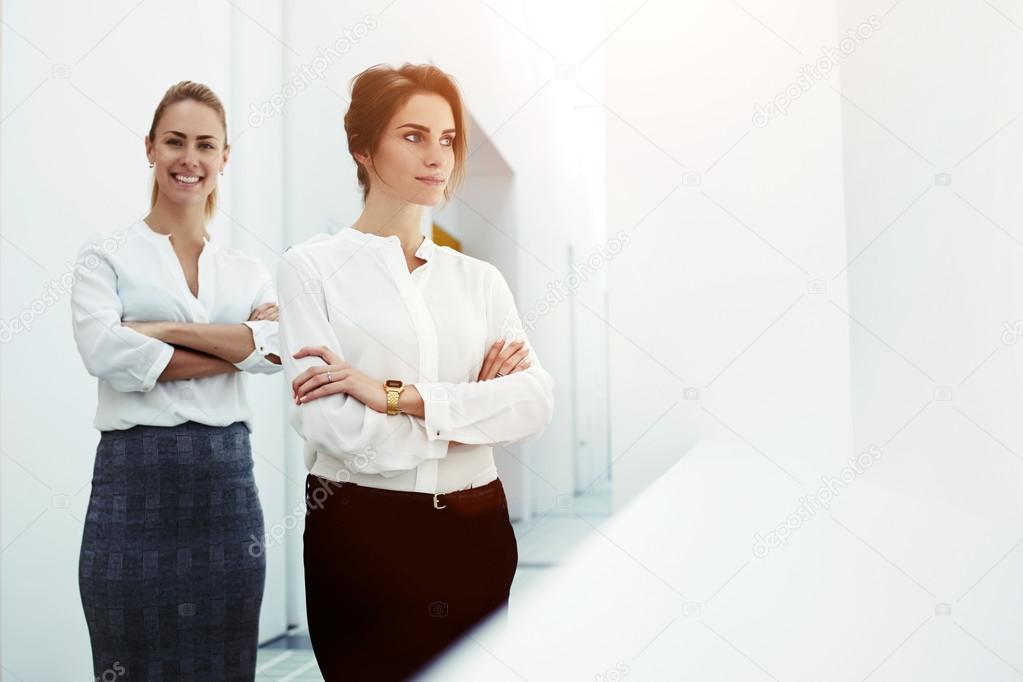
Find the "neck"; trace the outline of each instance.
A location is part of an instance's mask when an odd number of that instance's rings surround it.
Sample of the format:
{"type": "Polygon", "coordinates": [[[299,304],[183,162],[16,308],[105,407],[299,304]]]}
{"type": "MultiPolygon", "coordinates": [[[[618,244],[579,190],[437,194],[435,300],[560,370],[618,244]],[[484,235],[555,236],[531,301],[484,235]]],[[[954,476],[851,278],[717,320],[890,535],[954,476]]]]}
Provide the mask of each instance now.
{"type": "Polygon", "coordinates": [[[351,228],[385,238],[394,235],[398,236],[405,251],[414,251],[419,245],[422,239],[421,224],[424,206],[400,199],[396,199],[371,191],[362,212],[351,228]]]}
{"type": "Polygon", "coordinates": [[[174,242],[180,244],[189,243],[202,244],[207,233],[205,225],[204,206],[178,205],[164,201],[161,195],[144,220],[152,229],[162,234],[169,234],[174,242]]]}

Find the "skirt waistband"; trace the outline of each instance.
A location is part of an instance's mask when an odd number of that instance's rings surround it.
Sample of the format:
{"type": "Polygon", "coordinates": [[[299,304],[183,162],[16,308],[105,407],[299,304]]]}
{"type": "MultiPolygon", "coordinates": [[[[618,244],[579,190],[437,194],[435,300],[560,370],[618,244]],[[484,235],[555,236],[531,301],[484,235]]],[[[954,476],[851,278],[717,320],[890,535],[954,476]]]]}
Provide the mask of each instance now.
{"type": "Polygon", "coordinates": [[[367,486],[352,482],[338,482],[323,478],[314,474],[307,474],[307,493],[313,502],[317,502],[314,487],[319,487],[331,493],[339,492],[344,505],[351,501],[385,506],[396,505],[411,508],[443,510],[448,509],[457,512],[477,512],[507,508],[507,499],[501,482],[498,478],[482,486],[456,491],[436,494],[421,492],[392,490],[367,486]]]}
{"type": "Polygon", "coordinates": [[[169,426],[162,426],[143,424],[136,425],[127,429],[115,430],[106,430],[100,432],[101,439],[110,439],[134,437],[141,435],[190,434],[202,434],[229,433],[241,431],[248,432],[250,427],[243,421],[238,421],[226,426],[215,426],[192,421],[187,421],[180,424],[169,426]]]}

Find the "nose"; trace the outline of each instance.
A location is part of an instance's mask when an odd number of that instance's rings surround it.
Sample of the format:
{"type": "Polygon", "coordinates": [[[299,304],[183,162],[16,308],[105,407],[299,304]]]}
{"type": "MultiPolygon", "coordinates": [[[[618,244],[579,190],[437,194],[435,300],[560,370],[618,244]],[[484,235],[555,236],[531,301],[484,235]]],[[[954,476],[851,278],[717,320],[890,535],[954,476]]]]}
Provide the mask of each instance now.
{"type": "Polygon", "coordinates": [[[439,143],[435,146],[429,147],[429,151],[424,160],[427,166],[432,169],[441,168],[444,151],[444,147],[439,143]]]}
{"type": "Polygon", "coordinates": [[[186,166],[195,167],[198,165],[198,153],[191,147],[185,147],[183,154],[182,161],[186,166]]]}

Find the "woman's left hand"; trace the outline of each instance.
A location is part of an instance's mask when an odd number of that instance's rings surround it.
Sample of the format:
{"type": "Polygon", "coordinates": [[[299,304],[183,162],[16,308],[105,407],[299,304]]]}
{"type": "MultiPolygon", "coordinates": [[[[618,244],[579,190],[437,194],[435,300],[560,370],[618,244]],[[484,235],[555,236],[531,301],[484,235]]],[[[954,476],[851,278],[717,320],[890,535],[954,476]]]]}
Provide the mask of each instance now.
{"type": "Polygon", "coordinates": [[[339,355],[325,346],[308,346],[301,349],[292,356],[296,359],[312,356],[320,357],[326,365],[309,368],[296,377],[292,383],[293,397],[296,404],[305,404],[315,399],[329,395],[341,393],[350,395],[377,412],[386,413],[386,391],[383,386],[383,382],[369,377],[341,359],[339,355]]]}
{"type": "Polygon", "coordinates": [[[269,302],[256,307],[250,314],[248,321],[266,320],[269,321],[278,321],[279,311],[277,304],[269,302]]]}

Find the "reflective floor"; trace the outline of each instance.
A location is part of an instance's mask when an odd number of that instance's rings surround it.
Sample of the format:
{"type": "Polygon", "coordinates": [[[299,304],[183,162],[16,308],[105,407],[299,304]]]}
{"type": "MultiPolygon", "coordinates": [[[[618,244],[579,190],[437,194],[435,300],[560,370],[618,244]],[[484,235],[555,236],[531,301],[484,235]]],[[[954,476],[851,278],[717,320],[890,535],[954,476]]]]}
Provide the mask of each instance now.
{"type": "MultiPolygon", "coordinates": [[[[580,540],[590,533],[609,513],[611,508],[610,489],[594,486],[586,494],[572,498],[559,498],[559,504],[527,522],[513,523],[518,543],[519,565],[512,587],[510,600],[514,602],[517,592],[555,568],[562,557],[580,540]]],[[[299,634],[260,648],[257,661],[257,682],[322,681],[306,636],[299,634]]]]}

